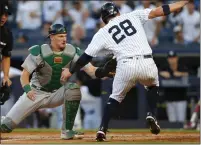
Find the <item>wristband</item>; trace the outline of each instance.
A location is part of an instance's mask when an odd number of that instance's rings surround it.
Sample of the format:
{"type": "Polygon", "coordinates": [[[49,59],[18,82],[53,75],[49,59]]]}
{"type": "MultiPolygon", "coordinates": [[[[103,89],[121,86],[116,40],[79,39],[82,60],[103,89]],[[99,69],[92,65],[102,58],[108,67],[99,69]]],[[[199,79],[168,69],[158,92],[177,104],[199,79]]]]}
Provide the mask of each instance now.
{"type": "Polygon", "coordinates": [[[31,88],[29,84],[28,84],[24,86],[23,89],[27,94],[30,90],[31,92],[31,88]]]}
{"type": "Polygon", "coordinates": [[[167,5],[164,5],[162,6],[163,10],[165,16],[170,14],[170,9],[169,5],[165,4],[167,5]]]}

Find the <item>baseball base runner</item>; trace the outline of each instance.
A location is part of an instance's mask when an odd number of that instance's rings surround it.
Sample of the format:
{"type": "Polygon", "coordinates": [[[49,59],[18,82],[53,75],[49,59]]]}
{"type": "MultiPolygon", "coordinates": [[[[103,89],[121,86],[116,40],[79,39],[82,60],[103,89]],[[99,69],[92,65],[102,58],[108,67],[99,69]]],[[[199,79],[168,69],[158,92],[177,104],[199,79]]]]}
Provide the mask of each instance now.
{"type": "Polygon", "coordinates": [[[147,93],[147,100],[149,108],[146,119],[148,124],[149,124],[151,133],[156,134],[160,133],[160,127],[158,124],[155,116],[156,112],[156,105],[158,94],[159,81],[158,80],[158,70],[154,61],[152,57],[152,50],[149,44],[143,28],[143,24],[147,21],[154,18],[170,14],[170,13],[180,9],[188,3],[188,1],[180,1],[168,5],[168,4],[152,9],[137,10],[129,13],[120,15],[119,11],[117,7],[114,3],[109,2],[103,5],[101,9],[101,16],[103,21],[106,25],[97,32],[94,36],[91,42],[86,49],[84,54],[82,54],[74,66],[70,68],[70,70],[65,72],[64,77],[69,78],[74,72],[78,71],[100,53],[105,50],[111,51],[117,59],[116,73],[114,77],[112,94],[111,94],[107,103],[105,107],[104,113],[100,127],[96,137],[96,141],[104,141],[106,138],[106,134],[108,127],[109,122],[112,116],[126,95],[129,90],[138,82],[145,86],[147,93]]]}

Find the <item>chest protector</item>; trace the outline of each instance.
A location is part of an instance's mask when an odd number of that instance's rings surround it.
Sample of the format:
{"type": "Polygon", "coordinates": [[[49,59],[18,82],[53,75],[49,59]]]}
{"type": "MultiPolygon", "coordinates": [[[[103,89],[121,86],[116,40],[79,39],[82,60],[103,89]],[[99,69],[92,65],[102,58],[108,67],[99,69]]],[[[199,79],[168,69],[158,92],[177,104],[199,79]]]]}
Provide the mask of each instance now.
{"type": "Polygon", "coordinates": [[[69,68],[70,63],[71,61],[74,57],[76,53],[76,48],[69,44],[67,44],[62,54],[54,54],[49,45],[47,44],[43,44],[41,47],[41,56],[43,61],[41,63],[36,70],[37,76],[40,83],[43,88],[47,90],[54,90],[59,89],[62,85],[60,81],[61,74],[62,72],[62,68],[69,68]]]}

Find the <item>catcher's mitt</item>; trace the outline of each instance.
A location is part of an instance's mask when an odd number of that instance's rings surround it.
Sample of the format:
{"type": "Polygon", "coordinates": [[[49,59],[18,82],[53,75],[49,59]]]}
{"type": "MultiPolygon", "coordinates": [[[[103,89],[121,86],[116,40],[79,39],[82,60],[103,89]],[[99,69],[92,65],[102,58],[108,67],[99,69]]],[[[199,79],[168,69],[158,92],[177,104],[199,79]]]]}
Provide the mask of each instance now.
{"type": "Polygon", "coordinates": [[[97,78],[110,77],[114,77],[116,71],[116,67],[117,63],[116,58],[112,57],[114,58],[112,58],[108,61],[106,63],[103,67],[99,67],[96,71],[95,74],[97,78]]]}
{"type": "Polygon", "coordinates": [[[7,82],[3,87],[3,84],[0,88],[0,105],[2,105],[10,98],[10,94],[11,90],[9,86],[8,87],[7,82]]]}

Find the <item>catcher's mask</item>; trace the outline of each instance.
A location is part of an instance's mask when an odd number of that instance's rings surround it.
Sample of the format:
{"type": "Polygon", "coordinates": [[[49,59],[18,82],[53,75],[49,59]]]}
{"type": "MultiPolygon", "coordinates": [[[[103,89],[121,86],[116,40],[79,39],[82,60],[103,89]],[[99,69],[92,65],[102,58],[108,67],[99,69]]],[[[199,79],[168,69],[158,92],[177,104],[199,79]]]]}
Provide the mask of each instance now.
{"type": "Polygon", "coordinates": [[[104,4],[101,8],[101,17],[104,23],[107,24],[108,23],[108,19],[116,16],[119,12],[119,11],[116,5],[112,2],[108,2],[104,4]]]}
{"type": "Polygon", "coordinates": [[[61,24],[55,24],[51,25],[49,29],[49,33],[48,37],[49,39],[50,35],[63,34],[67,34],[67,30],[66,27],[61,24]]]}

